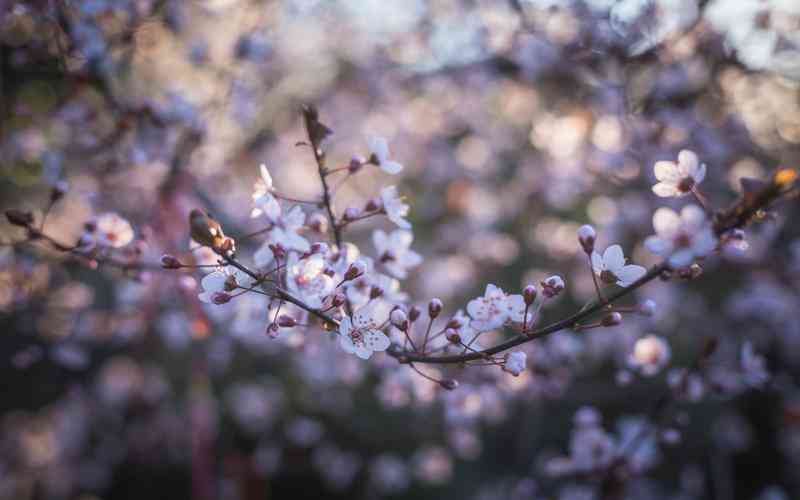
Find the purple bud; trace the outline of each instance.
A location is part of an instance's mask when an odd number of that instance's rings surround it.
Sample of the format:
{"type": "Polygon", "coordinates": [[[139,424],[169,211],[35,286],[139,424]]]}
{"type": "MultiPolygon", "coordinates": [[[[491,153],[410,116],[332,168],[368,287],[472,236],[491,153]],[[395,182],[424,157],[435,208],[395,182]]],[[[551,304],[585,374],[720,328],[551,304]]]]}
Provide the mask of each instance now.
{"type": "Polygon", "coordinates": [[[448,328],[445,332],[446,339],[450,342],[454,344],[460,344],[461,342],[461,338],[458,332],[452,328],[448,328]]]}
{"type": "Polygon", "coordinates": [[[455,390],[459,385],[458,381],[454,379],[445,379],[447,380],[442,380],[439,382],[440,386],[447,390],[455,390]]]}
{"type": "Polygon", "coordinates": [[[533,304],[536,298],[537,294],[537,288],[533,285],[529,285],[524,288],[523,293],[523,297],[526,305],[529,306],[533,304]]]}
{"type": "Polygon", "coordinates": [[[437,298],[433,298],[429,303],[428,310],[430,318],[435,319],[441,313],[443,306],[442,301],[437,298]]]}
{"type": "Polygon", "coordinates": [[[277,319],[277,323],[280,327],[289,328],[296,326],[297,324],[296,320],[292,317],[287,315],[281,314],[277,319]]]}
{"type": "Polygon", "coordinates": [[[618,312],[611,312],[602,318],[601,322],[602,326],[609,327],[616,326],[622,323],[622,315],[618,312]]]}
{"type": "Polygon", "coordinates": [[[366,159],[360,156],[353,156],[348,166],[349,173],[354,174],[360,170],[366,162],[366,159]]]}
{"type": "Polygon", "coordinates": [[[393,325],[403,331],[407,330],[409,326],[408,318],[405,312],[402,309],[398,308],[391,311],[390,319],[393,325]]]}
{"type": "Polygon", "coordinates": [[[421,313],[420,309],[417,306],[413,306],[409,309],[408,313],[408,317],[410,322],[415,322],[419,317],[421,313]]]}
{"type": "Polygon", "coordinates": [[[648,299],[641,303],[638,307],[638,311],[641,315],[649,317],[654,315],[657,307],[656,302],[650,299],[648,299]]]}
{"type": "Polygon", "coordinates": [[[345,281],[349,281],[355,279],[364,274],[366,267],[365,263],[361,260],[357,260],[350,265],[345,273],[344,278],[345,281]]]}
{"type": "Polygon", "coordinates": [[[231,299],[231,295],[227,293],[223,292],[216,292],[212,298],[212,302],[217,305],[227,304],[231,299]]]}
{"type": "Polygon", "coordinates": [[[177,258],[172,255],[168,254],[164,254],[161,258],[161,264],[164,269],[178,269],[182,267],[181,262],[177,258]]]}
{"type": "Polygon", "coordinates": [[[578,233],[578,238],[581,245],[584,251],[587,255],[591,255],[594,250],[594,248],[596,237],[596,232],[594,228],[590,225],[584,225],[579,228],[578,233]]]}

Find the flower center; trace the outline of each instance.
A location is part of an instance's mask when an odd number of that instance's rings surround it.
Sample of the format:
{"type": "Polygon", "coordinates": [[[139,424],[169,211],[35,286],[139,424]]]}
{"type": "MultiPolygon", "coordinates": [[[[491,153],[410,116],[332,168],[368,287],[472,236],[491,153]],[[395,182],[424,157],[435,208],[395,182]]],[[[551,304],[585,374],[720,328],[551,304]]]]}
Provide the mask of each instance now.
{"type": "Polygon", "coordinates": [[[363,345],[364,343],[364,338],[362,333],[360,329],[355,329],[350,332],[350,337],[354,345],[363,345]]]}
{"type": "Polygon", "coordinates": [[[685,177],[679,182],[677,186],[678,190],[684,193],[688,193],[694,188],[695,182],[692,177],[685,177]]]}
{"type": "Polygon", "coordinates": [[[675,246],[684,248],[691,246],[691,240],[690,236],[686,233],[682,232],[675,238],[674,242],[675,246]]]}
{"type": "Polygon", "coordinates": [[[600,275],[600,279],[604,282],[610,284],[616,283],[618,281],[618,277],[612,272],[608,270],[603,270],[600,275]]]}

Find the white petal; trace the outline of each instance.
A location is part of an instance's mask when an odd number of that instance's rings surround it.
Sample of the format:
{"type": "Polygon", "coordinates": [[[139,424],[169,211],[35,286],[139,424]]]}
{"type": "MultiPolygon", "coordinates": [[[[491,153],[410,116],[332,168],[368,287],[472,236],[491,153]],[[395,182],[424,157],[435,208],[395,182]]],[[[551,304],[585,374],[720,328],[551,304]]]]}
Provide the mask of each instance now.
{"type": "Polygon", "coordinates": [[[694,178],[698,170],[699,164],[699,160],[696,154],[689,150],[681,150],[678,155],[678,163],[684,170],[688,175],[694,178]]]}
{"type": "Polygon", "coordinates": [[[706,228],[694,237],[691,249],[695,256],[704,256],[713,251],[717,244],[717,241],[710,228],[706,228]]]}
{"type": "Polygon", "coordinates": [[[618,270],[622,269],[625,264],[625,259],[623,251],[620,245],[612,245],[605,250],[603,257],[604,263],[607,269],[616,274],[618,270]]]}
{"type": "Polygon", "coordinates": [[[694,255],[690,249],[682,249],[672,254],[672,255],[669,259],[669,264],[675,268],[679,268],[687,266],[691,264],[694,259],[694,255]]]}
{"type": "Polygon", "coordinates": [[[305,214],[300,206],[295,206],[287,213],[283,220],[285,226],[290,229],[295,230],[300,228],[304,225],[305,219],[305,214]]]}
{"type": "Polygon", "coordinates": [[[591,256],[592,266],[595,273],[599,274],[605,269],[602,257],[600,255],[597,251],[593,251],[591,256]]]}
{"type": "Polygon", "coordinates": [[[504,304],[508,318],[513,322],[520,323],[524,321],[524,318],[526,307],[523,296],[518,294],[516,295],[511,295],[506,298],[504,304]]]}
{"type": "Polygon", "coordinates": [[[402,261],[402,265],[408,268],[412,268],[417,266],[422,263],[423,257],[419,254],[413,251],[409,250],[403,254],[402,261]]]}
{"type": "Polygon", "coordinates": [[[669,184],[661,182],[654,185],[652,188],[653,193],[660,197],[674,197],[679,196],[684,194],[679,191],[674,184],[669,184]]]}
{"type": "Polygon", "coordinates": [[[391,342],[387,336],[378,330],[369,330],[364,335],[364,340],[366,348],[371,351],[385,351],[390,346],[391,342]]]}
{"type": "Polygon", "coordinates": [[[273,261],[274,255],[271,249],[269,247],[267,242],[255,252],[254,256],[254,260],[256,264],[259,268],[265,267],[273,261]]]}
{"type": "Polygon", "coordinates": [[[640,278],[646,273],[646,269],[644,267],[636,265],[627,265],[614,274],[619,278],[618,284],[621,286],[628,286],[636,281],[640,278]]]}
{"type": "Polygon", "coordinates": [[[382,162],[389,157],[389,153],[388,142],[385,138],[377,136],[369,136],[367,140],[370,151],[377,157],[380,163],[384,163],[382,162]]]}
{"type": "Polygon", "coordinates": [[[365,360],[370,358],[372,354],[373,351],[370,350],[365,347],[361,346],[355,346],[355,354],[360,358],[365,360]]]}
{"type": "Polygon", "coordinates": [[[394,230],[389,237],[391,245],[396,249],[407,249],[412,244],[413,240],[413,232],[406,230],[394,230]]]}
{"type": "Polygon", "coordinates": [[[467,305],[467,312],[471,318],[478,320],[487,319],[489,316],[489,308],[487,303],[484,298],[477,298],[470,301],[467,305]]]}
{"type": "Polygon", "coordinates": [[[346,352],[350,353],[354,353],[356,348],[351,339],[348,335],[340,335],[340,345],[342,349],[346,352]]]}
{"type": "Polygon", "coordinates": [[[681,210],[680,216],[683,222],[688,228],[688,229],[696,231],[704,225],[706,221],[706,214],[698,205],[688,205],[681,210]]]}
{"type": "Polygon", "coordinates": [[[654,166],[654,173],[657,180],[664,182],[676,184],[680,179],[677,166],[674,162],[668,161],[657,161],[654,166]]]}
{"type": "Polygon", "coordinates": [[[647,249],[652,253],[659,256],[665,257],[670,254],[673,248],[673,244],[669,240],[655,236],[650,236],[645,240],[644,244],[647,249]]]}
{"type": "Polygon", "coordinates": [[[665,207],[661,207],[654,212],[653,219],[653,225],[656,232],[659,236],[666,238],[670,238],[681,228],[681,219],[676,212],[669,208],[665,207]]]}
{"type": "Polygon", "coordinates": [[[393,161],[386,160],[380,162],[380,168],[385,172],[389,174],[393,175],[397,174],[403,170],[403,165],[397,162],[393,161]]]}
{"type": "Polygon", "coordinates": [[[382,254],[389,249],[389,243],[387,234],[381,230],[375,230],[372,234],[373,243],[375,247],[378,254],[382,254]]]}
{"type": "Polygon", "coordinates": [[[706,175],[706,166],[705,164],[701,164],[696,173],[694,176],[695,183],[697,184],[701,183],[704,179],[706,175]]]}
{"type": "Polygon", "coordinates": [[[271,190],[273,187],[273,181],[271,176],[265,164],[261,164],[259,168],[260,168],[260,174],[265,186],[267,190],[271,190]]]}

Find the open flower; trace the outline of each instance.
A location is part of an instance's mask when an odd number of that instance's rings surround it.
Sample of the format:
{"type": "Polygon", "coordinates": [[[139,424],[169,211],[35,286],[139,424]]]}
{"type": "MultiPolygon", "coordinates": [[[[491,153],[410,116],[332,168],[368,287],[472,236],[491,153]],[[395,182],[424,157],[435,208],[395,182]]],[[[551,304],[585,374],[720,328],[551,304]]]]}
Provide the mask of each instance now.
{"type": "Polygon", "coordinates": [[[410,250],[410,246],[413,241],[413,232],[406,230],[398,229],[387,235],[383,230],[377,230],[373,232],[373,242],[381,262],[389,273],[399,279],[404,279],[407,275],[407,269],[418,266],[422,261],[422,257],[414,251],[410,250]]]}
{"type": "Polygon", "coordinates": [[[268,237],[266,241],[262,246],[254,255],[254,260],[259,267],[264,267],[272,261],[273,257],[273,253],[270,244],[277,244],[287,250],[294,250],[300,252],[308,252],[310,249],[310,244],[306,239],[297,233],[304,225],[305,221],[305,214],[299,206],[295,206],[287,213],[283,214],[275,221],[273,226],[268,233],[268,237]]]}
{"type": "Polygon", "coordinates": [[[230,298],[229,293],[238,288],[249,288],[254,282],[253,278],[238,269],[223,268],[217,269],[203,277],[201,281],[202,292],[198,294],[198,298],[203,302],[213,304],[222,304],[227,302],[230,298]]]}
{"type": "Polygon", "coordinates": [[[319,253],[314,254],[304,259],[299,259],[297,252],[289,253],[286,280],[289,293],[298,298],[311,307],[317,309],[321,308],[326,297],[331,294],[334,288],[334,279],[325,273],[325,257],[319,253]]]}
{"type": "Polygon", "coordinates": [[[695,186],[703,181],[706,173],[706,166],[700,163],[698,157],[694,152],[687,150],[683,150],[679,153],[677,163],[670,161],[660,161],[655,163],[654,170],[656,178],[660,182],[654,185],[652,189],[655,194],[661,197],[679,197],[690,193],[695,186]]]}
{"type": "Polygon", "coordinates": [[[631,367],[637,369],[645,376],[651,376],[656,374],[669,362],[671,355],[671,350],[668,343],[660,337],[653,335],[648,335],[637,340],[629,357],[628,362],[631,367]]]}
{"type": "Polygon", "coordinates": [[[391,343],[388,337],[378,329],[379,323],[375,316],[375,309],[369,304],[356,311],[351,317],[344,316],[339,326],[340,345],[346,352],[356,354],[359,358],[366,359],[370,358],[373,352],[386,350],[391,343]]]}
{"type": "Polygon", "coordinates": [[[256,217],[263,214],[272,222],[277,221],[281,214],[281,208],[279,203],[276,198],[272,195],[273,185],[272,178],[266,166],[263,164],[260,165],[260,179],[256,182],[254,192],[252,196],[255,206],[251,212],[251,217],[256,217]]]}
{"type": "Polygon", "coordinates": [[[605,283],[615,283],[620,286],[625,287],[629,286],[643,276],[647,272],[644,267],[636,265],[626,265],[624,254],[620,245],[612,245],[606,249],[602,256],[596,251],[593,252],[591,257],[593,270],[605,283]]]}
{"type": "Polygon", "coordinates": [[[128,221],[116,213],[106,213],[96,217],[94,223],[95,233],[94,240],[98,245],[119,248],[127,245],[134,239],[134,232],[132,227],[128,221]]]}
{"type": "Polygon", "coordinates": [[[411,225],[404,217],[408,216],[409,209],[409,205],[403,202],[402,198],[398,194],[396,186],[389,186],[382,189],[380,193],[380,197],[385,211],[389,219],[399,227],[403,229],[411,229],[411,225]]]}
{"type": "Polygon", "coordinates": [[[370,160],[372,162],[379,166],[382,170],[389,174],[396,174],[403,170],[403,165],[397,162],[390,160],[390,153],[387,140],[385,138],[376,136],[369,136],[367,140],[371,155],[370,160]]]}
{"type": "Polygon", "coordinates": [[[647,249],[655,254],[668,259],[671,266],[677,268],[690,265],[695,259],[706,255],[716,247],[717,240],[703,210],[694,204],[682,208],[680,216],[670,208],[662,207],[655,212],[653,218],[653,225],[657,234],[647,238],[644,243],[647,249]]]}
{"type": "Polygon", "coordinates": [[[470,301],[467,306],[467,311],[472,319],[471,326],[477,330],[483,331],[501,327],[508,321],[522,323],[524,319],[526,306],[522,295],[508,295],[501,289],[492,284],[488,284],[483,297],[479,297],[470,301]]]}
{"type": "Polygon", "coordinates": [[[527,355],[521,351],[513,351],[505,356],[505,361],[503,365],[503,370],[515,376],[518,376],[525,371],[527,355]]]}

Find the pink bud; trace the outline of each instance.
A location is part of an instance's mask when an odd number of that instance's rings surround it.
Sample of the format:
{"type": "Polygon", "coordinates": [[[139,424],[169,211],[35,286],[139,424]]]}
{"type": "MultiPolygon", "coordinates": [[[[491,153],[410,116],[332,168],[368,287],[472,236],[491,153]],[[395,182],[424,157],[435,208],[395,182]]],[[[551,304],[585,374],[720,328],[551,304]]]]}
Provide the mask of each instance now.
{"type": "Polygon", "coordinates": [[[344,212],[343,217],[345,221],[352,221],[356,219],[361,215],[361,211],[355,207],[347,207],[344,212]]]}
{"type": "Polygon", "coordinates": [[[296,326],[297,322],[293,317],[287,315],[281,314],[277,319],[277,323],[280,327],[289,328],[296,326]]]}
{"type": "Polygon", "coordinates": [[[178,269],[182,267],[181,262],[177,258],[172,255],[168,254],[164,254],[161,259],[161,264],[164,269],[178,269]]]}
{"type": "Polygon", "coordinates": [[[367,160],[360,156],[353,156],[348,166],[348,169],[351,174],[358,172],[363,166],[367,160]]]}
{"type": "Polygon", "coordinates": [[[536,298],[537,294],[537,288],[533,285],[529,285],[524,288],[523,293],[523,297],[526,305],[529,306],[533,304],[536,298]]]}
{"type": "Polygon", "coordinates": [[[279,332],[279,326],[275,323],[270,323],[267,328],[266,332],[268,336],[272,338],[276,338],[278,336],[279,332]]]}
{"type": "Polygon", "coordinates": [[[622,315],[617,312],[611,312],[602,318],[601,322],[602,326],[609,327],[616,326],[622,323],[622,315]]]}
{"type": "Polygon", "coordinates": [[[454,379],[447,379],[439,382],[440,386],[447,390],[455,390],[459,385],[458,381],[454,379]]]}
{"type": "Polygon", "coordinates": [[[596,232],[594,228],[590,225],[584,225],[579,228],[578,233],[578,238],[581,245],[584,251],[587,255],[591,255],[594,250],[594,248],[596,237],[596,232]]]}
{"type": "Polygon", "coordinates": [[[349,281],[355,279],[363,274],[366,270],[366,266],[363,261],[357,260],[350,265],[345,273],[344,278],[345,281],[349,281]]]}
{"type": "Polygon", "coordinates": [[[437,298],[433,298],[429,303],[428,307],[429,317],[435,319],[441,313],[443,306],[442,301],[437,298]]]}
{"type": "Polygon", "coordinates": [[[390,315],[390,319],[393,325],[401,330],[406,330],[409,325],[408,318],[405,312],[401,308],[397,308],[392,311],[390,315]]]}
{"type": "Polygon", "coordinates": [[[379,202],[373,199],[370,199],[366,204],[364,210],[367,212],[373,212],[378,210],[382,207],[381,206],[379,202]]]}
{"type": "Polygon", "coordinates": [[[541,282],[540,284],[542,287],[542,292],[545,297],[549,299],[555,297],[563,291],[565,287],[565,284],[563,280],[560,276],[554,275],[541,282]]]}
{"type": "Polygon", "coordinates": [[[415,322],[419,317],[421,313],[420,309],[416,306],[412,306],[409,310],[408,313],[408,317],[410,322],[415,322]]]}
{"type": "Polygon", "coordinates": [[[372,286],[370,290],[370,299],[376,299],[382,296],[383,296],[384,292],[383,291],[380,287],[376,286],[372,286]]]}
{"type": "Polygon", "coordinates": [[[323,234],[327,232],[328,226],[328,221],[327,217],[320,213],[313,213],[309,218],[307,225],[314,231],[318,233],[323,234]]]}
{"type": "Polygon", "coordinates": [[[339,307],[344,304],[346,299],[344,294],[341,292],[337,292],[333,297],[331,303],[332,307],[339,307]]]}
{"type": "Polygon", "coordinates": [[[648,299],[638,305],[638,310],[641,315],[650,317],[654,315],[657,307],[656,302],[650,299],[648,299]]]}
{"type": "Polygon", "coordinates": [[[454,344],[460,344],[461,342],[461,338],[457,331],[451,328],[448,328],[445,332],[446,339],[450,342],[454,344]]]}

